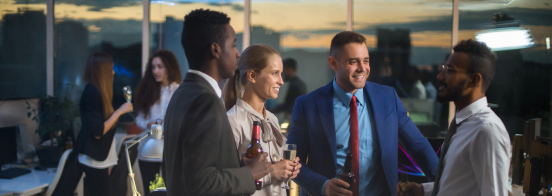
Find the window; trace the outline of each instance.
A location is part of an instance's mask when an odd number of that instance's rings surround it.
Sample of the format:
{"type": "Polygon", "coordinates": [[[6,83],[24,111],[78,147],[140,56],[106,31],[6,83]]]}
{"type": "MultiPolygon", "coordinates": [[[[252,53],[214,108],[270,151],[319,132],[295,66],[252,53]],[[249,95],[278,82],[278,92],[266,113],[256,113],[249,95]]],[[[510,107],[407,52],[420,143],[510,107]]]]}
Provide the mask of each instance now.
{"type": "Polygon", "coordinates": [[[439,67],[446,61],[447,55],[451,53],[452,2],[426,1],[416,1],[394,0],[390,1],[370,0],[355,0],[354,4],[353,29],[366,37],[370,55],[371,74],[368,80],[381,84],[394,87],[410,117],[426,137],[436,137],[439,132],[448,129],[448,104],[441,104],[435,101],[438,84],[435,78],[440,71],[439,67]]]}
{"type": "Polygon", "coordinates": [[[41,0],[33,1],[30,3],[6,0],[0,0],[0,4],[2,8],[0,11],[1,22],[0,27],[0,100],[27,98],[33,98],[46,94],[46,11],[46,0],[41,0]]]}
{"type": "Polygon", "coordinates": [[[244,1],[178,1],[151,1],[150,11],[151,9],[151,25],[150,29],[151,33],[150,45],[151,49],[150,55],[157,50],[164,49],[172,51],[178,59],[183,78],[189,69],[189,66],[183,49],[181,43],[181,36],[183,25],[184,16],[196,9],[209,9],[225,13],[231,18],[230,24],[235,30],[237,40],[236,44],[239,51],[242,51],[242,41],[244,25],[244,1]]]}
{"type": "Polygon", "coordinates": [[[143,10],[142,1],[123,0],[113,1],[88,1],[64,0],[55,2],[55,33],[54,46],[55,50],[54,81],[55,96],[69,96],[75,99],[81,98],[80,92],[84,89],[85,83],[82,78],[88,56],[95,52],[104,52],[110,54],[114,61],[115,76],[114,81],[113,105],[118,106],[124,102],[122,88],[129,85],[135,88],[141,78],[141,51],[143,10]]]}
{"type": "Polygon", "coordinates": [[[494,51],[497,56],[495,76],[486,94],[490,106],[502,120],[510,134],[511,139],[515,133],[523,133],[525,120],[536,118],[542,118],[541,128],[545,137],[550,128],[550,119],[552,83],[551,79],[552,71],[552,62],[550,46],[550,37],[552,37],[552,14],[550,4],[540,1],[493,1],[485,3],[466,2],[460,4],[459,28],[459,40],[468,39],[475,39],[486,42],[494,51]],[[493,40],[486,39],[479,36],[486,32],[495,32],[499,30],[515,30],[525,30],[529,36],[502,36],[498,34],[493,36],[500,44],[507,44],[511,48],[498,48],[493,44],[493,40]],[[521,40],[534,43],[515,47],[514,40],[521,40]]]}

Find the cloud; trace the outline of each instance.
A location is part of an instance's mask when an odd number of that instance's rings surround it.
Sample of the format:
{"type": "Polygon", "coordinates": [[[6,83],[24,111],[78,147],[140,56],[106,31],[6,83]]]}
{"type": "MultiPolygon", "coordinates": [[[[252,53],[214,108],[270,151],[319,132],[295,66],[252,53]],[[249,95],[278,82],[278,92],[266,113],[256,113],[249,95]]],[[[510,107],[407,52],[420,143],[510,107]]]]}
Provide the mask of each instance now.
{"type": "MultiPolygon", "coordinates": [[[[459,30],[470,30],[487,28],[484,26],[491,24],[493,13],[499,12],[514,16],[514,19],[519,20],[522,25],[547,26],[552,26],[552,11],[548,9],[512,8],[505,9],[484,10],[472,11],[460,11],[459,30]]],[[[447,16],[429,17],[420,18],[418,21],[413,22],[393,23],[368,24],[364,25],[355,24],[355,26],[366,26],[363,28],[355,28],[354,31],[365,34],[375,35],[377,28],[389,28],[393,29],[397,28],[408,29],[412,32],[437,31],[451,31],[452,27],[452,15],[447,16]]]]}
{"type": "MultiPolygon", "coordinates": [[[[87,10],[90,11],[101,11],[104,9],[114,7],[119,7],[130,6],[139,5],[143,2],[140,0],[131,0],[133,1],[125,0],[92,0],[94,1],[88,0],[56,0],[55,3],[58,4],[71,4],[79,6],[84,5],[89,6],[91,7],[87,10]]],[[[16,5],[17,4],[43,4],[45,0],[15,0],[16,5]]]]}

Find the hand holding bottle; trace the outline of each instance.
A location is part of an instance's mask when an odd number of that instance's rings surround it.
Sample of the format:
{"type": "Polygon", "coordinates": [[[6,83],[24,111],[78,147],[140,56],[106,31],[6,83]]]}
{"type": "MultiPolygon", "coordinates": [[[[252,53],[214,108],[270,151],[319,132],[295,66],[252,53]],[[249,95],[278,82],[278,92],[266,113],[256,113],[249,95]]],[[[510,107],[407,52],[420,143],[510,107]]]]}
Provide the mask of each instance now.
{"type": "Polygon", "coordinates": [[[422,185],[417,183],[412,182],[408,182],[404,183],[399,182],[396,186],[396,196],[406,196],[407,191],[408,192],[413,193],[410,195],[415,196],[423,196],[424,194],[424,189],[422,185]],[[402,186],[400,185],[403,184],[402,186]]]}
{"type": "Polygon", "coordinates": [[[245,154],[246,153],[242,154],[242,159],[246,167],[247,166],[248,167],[252,174],[255,180],[258,180],[273,171],[273,168],[271,167],[271,163],[266,160],[266,158],[268,155],[268,153],[263,153],[253,158],[246,158],[245,154]]]}
{"type": "Polygon", "coordinates": [[[342,180],[336,178],[332,178],[331,180],[327,182],[324,188],[325,195],[328,196],[352,196],[353,194],[353,192],[349,190],[346,189],[349,188],[349,183],[346,182],[342,180]]]}

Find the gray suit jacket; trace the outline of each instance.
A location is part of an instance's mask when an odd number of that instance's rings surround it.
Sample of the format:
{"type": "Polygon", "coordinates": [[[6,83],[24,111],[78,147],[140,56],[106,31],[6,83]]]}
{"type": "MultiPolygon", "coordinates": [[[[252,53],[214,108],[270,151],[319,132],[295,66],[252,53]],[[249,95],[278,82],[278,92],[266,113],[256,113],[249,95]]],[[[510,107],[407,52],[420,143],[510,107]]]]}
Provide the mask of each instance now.
{"type": "Polygon", "coordinates": [[[249,195],[255,193],[255,180],[247,167],[240,167],[239,155],[237,151],[233,135],[223,103],[206,80],[200,76],[193,73],[187,73],[183,82],[174,93],[168,106],[164,123],[165,137],[163,161],[163,175],[168,195],[212,196],[231,195],[249,195]]]}

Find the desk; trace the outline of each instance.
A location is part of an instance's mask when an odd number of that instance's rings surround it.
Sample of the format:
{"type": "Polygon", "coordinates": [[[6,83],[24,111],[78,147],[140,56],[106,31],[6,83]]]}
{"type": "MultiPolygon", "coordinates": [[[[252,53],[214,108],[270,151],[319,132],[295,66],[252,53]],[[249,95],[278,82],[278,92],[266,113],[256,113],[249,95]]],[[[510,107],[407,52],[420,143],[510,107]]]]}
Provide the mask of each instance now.
{"type": "Polygon", "coordinates": [[[0,179],[0,193],[9,192],[13,192],[13,196],[28,196],[40,193],[46,190],[49,184],[53,179],[56,173],[55,169],[54,168],[44,171],[38,171],[31,169],[32,172],[18,177],[13,179],[0,179]]]}

